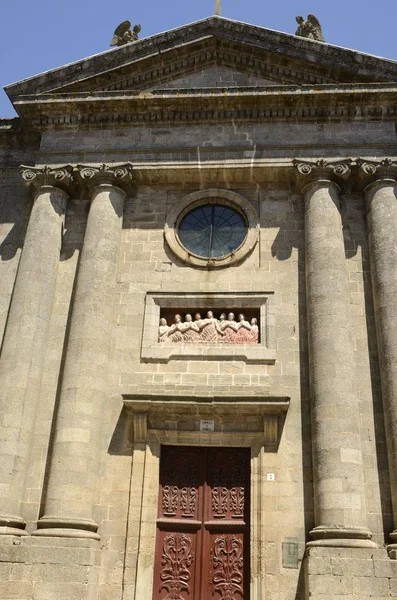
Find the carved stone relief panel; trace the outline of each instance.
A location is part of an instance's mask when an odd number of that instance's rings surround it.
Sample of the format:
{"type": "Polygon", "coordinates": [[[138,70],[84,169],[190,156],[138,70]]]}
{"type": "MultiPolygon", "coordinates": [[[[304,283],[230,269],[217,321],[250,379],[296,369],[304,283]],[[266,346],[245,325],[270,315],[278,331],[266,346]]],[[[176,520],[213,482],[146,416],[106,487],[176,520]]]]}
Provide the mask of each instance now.
{"type": "Polygon", "coordinates": [[[181,310],[175,314],[173,310],[162,310],[160,320],[158,334],[158,342],[164,344],[170,343],[193,344],[259,344],[259,331],[260,313],[259,309],[247,308],[244,313],[241,309],[219,309],[216,313],[212,310],[203,310],[195,308],[186,313],[181,310]]]}
{"type": "Polygon", "coordinates": [[[271,364],[275,361],[274,316],[273,308],[274,298],[273,292],[259,293],[215,293],[211,294],[187,293],[147,293],[146,300],[141,356],[143,360],[153,362],[166,362],[172,358],[201,359],[204,355],[214,358],[223,358],[259,362],[271,364]]]}

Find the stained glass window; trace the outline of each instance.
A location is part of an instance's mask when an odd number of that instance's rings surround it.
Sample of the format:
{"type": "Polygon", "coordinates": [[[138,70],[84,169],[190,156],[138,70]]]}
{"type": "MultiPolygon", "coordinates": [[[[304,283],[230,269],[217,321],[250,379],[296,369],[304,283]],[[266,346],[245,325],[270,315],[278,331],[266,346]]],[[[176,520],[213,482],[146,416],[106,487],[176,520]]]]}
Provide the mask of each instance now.
{"type": "Polygon", "coordinates": [[[182,244],[189,252],[203,258],[221,258],[231,253],[241,246],[245,239],[247,234],[247,224],[243,216],[236,210],[227,205],[215,204],[208,204],[194,209],[184,216],[180,222],[178,229],[179,238],[182,244]]]}

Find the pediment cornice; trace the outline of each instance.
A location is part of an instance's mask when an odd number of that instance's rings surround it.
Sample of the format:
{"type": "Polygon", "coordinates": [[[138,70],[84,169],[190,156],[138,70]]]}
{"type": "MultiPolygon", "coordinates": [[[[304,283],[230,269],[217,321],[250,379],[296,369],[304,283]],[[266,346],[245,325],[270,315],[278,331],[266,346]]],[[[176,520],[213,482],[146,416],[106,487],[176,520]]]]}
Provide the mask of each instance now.
{"type": "Polygon", "coordinates": [[[187,72],[192,72],[202,65],[219,64],[253,73],[283,84],[316,84],[379,81],[397,81],[397,62],[287,34],[214,16],[204,20],[122,46],[20,82],[6,86],[6,91],[13,103],[20,95],[42,94],[64,91],[75,92],[125,89],[144,90],[187,72]]]}

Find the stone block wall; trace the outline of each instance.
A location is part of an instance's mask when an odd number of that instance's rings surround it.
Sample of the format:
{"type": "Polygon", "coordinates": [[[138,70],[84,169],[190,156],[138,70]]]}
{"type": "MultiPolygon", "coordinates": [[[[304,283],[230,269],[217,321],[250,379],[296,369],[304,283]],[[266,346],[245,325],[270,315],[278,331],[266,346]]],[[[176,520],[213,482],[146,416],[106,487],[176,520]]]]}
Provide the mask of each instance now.
{"type": "MultiPolygon", "coordinates": [[[[264,486],[266,533],[262,548],[265,566],[264,583],[266,600],[299,600],[305,596],[303,571],[282,567],[282,541],[290,536],[298,539],[302,548],[313,525],[313,503],[305,293],[303,200],[289,183],[242,181],[237,172],[232,172],[218,185],[242,194],[259,213],[261,229],[258,245],[242,263],[226,269],[210,271],[193,268],[174,256],[164,241],[164,222],[168,210],[204,184],[190,179],[167,183],[139,183],[136,197],[126,202],[114,301],[110,394],[102,422],[101,467],[95,515],[101,537],[100,543],[28,537],[0,540],[1,599],[51,600],[65,594],[76,600],[128,600],[128,592],[123,596],[124,585],[132,585],[130,572],[125,580],[126,546],[131,498],[132,440],[131,421],[122,406],[122,393],[153,393],[177,395],[289,395],[291,402],[277,453],[266,452],[265,469],[277,477],[264,486]],[[189,292],[205,294],[240,291],[274,292],[276,364],[249,364],[240,360],[172,360],[167,363],[143,362],[140,354],[146,292],[189,292]]],[[[364,143],[390,144],[395,135],[390,124],[374,124],[286,126],[280,123],[272,126],[246,125],[103,131],[68,131],[43,134],[41,162],[73,162],[169,160],[177,155],[197,158],[197,146],[211,158],[248,152],[247,157],[261,158],[273,154],[282,159],[296,152],[320,155],[331,140],[334,152],[359,151],[364,143]]],[[[350,285],[350,310],[353,327],[369,522],[375,541],[382,546],[391,527],[391,508],[372,303],[364,200],[360,194],[342,197],[346,256],[350,285]]],[[[77,196],[69,201],[40,401],[37,414],[24,509],[28,534],[33,531],[41,512],[51,448],[51,436],[59,379],[65,352],[73,291],[88,213],[88,200],[77,196]]],[[[371,596],[380,600],[397,594],[394,566],[382,549],[370,555],[361,550],[323,550],[311,549],[305,559],[307,594],[328,600],[371,596]]],[[[29,192],[22,186],[17,168],[7,166],[0,189],[0,334],[4,328],[29,209],[29,192]]]]}
{"type": "Polygon", "coordinates": [[[355,548],[313,548],[307,550],[304,565],[307,597],[314,600],[335,600],[344,599],[348,600],[370,598],[374,600],[384,600],[397,597],[397,562],[389,559],[384,549],[374,550],[355,548]]]}

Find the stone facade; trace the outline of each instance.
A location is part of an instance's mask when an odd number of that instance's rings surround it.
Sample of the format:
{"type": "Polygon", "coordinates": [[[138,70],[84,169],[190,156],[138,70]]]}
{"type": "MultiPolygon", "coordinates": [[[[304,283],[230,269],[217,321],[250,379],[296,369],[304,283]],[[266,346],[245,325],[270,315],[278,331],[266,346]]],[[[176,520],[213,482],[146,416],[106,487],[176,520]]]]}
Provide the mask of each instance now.
{"type": "Polygon", "coordinates": [[[160,454],[162,444],[251,448],[250,600],[384,599],[397,596],[397,432],[395,298],[397,237],[395,200],[397,176],[396,128],[397,63],[215,17],[176,30],[138,41],[5,88],[21,117],[0,122],[0,384],[0,598],[7,600],[152,600],[160,454]],[[216,265],[190,254],[179,244],[176,229],[182,211],[215,199],[244,213],[249,231],[245,243],[216,265]],[[194,310],[253,312],[260,326],[259,344],[158,343],[159,316],[194,310]],[[200,421],[213,421],[214,431],[201,431],[200,421]]]}

